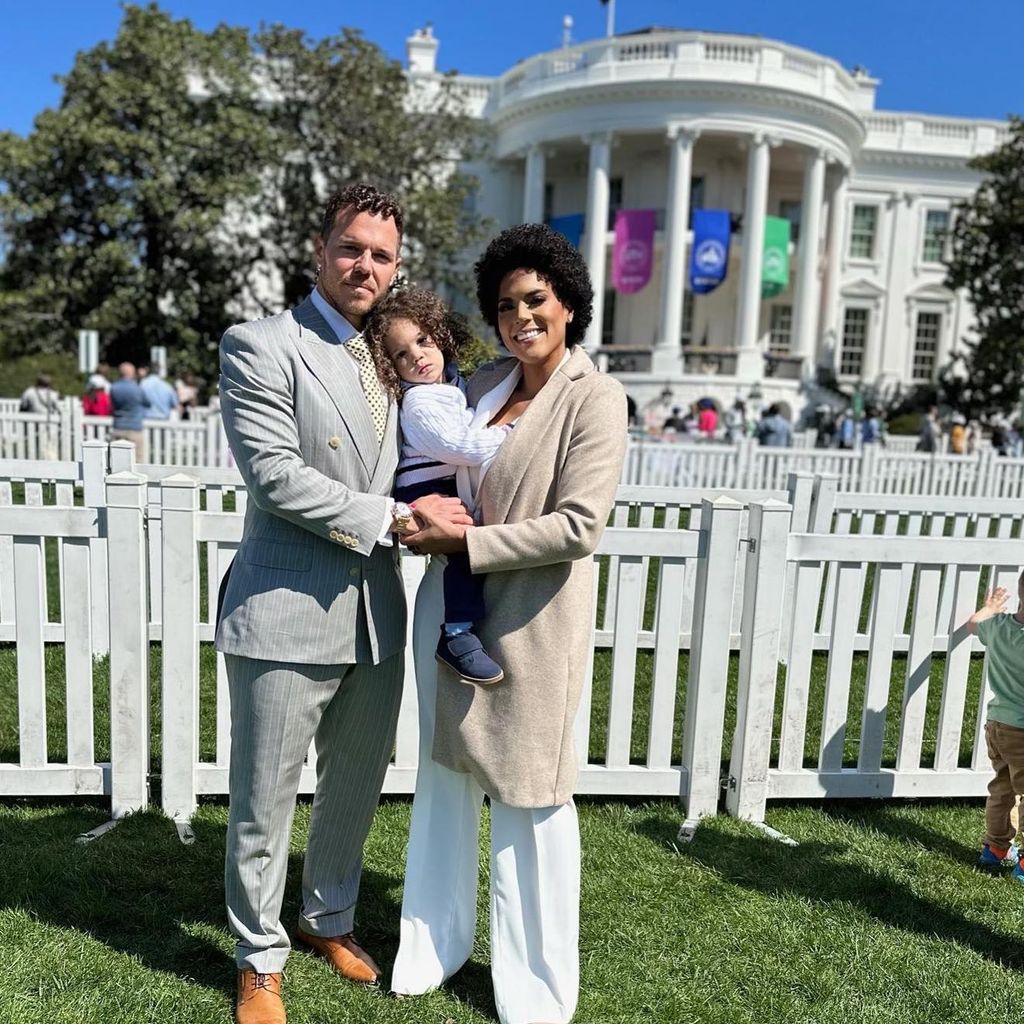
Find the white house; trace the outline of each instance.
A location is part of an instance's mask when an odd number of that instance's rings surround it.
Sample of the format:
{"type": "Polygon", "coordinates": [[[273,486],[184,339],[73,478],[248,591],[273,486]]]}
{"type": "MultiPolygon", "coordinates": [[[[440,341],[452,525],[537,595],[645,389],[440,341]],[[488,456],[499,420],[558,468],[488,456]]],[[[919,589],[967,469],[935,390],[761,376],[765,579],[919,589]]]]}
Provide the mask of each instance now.
{"type": "MultiPolygon", "coordinates": [[[[587,345],[643,407],[663,392],[676,404],[708,395],[726,404],[737,396],[785,403],[794,414],[821,396],[815,382],[835,379],[848,393],[856,386],[884,391],[929,381],[973,325],[966,297],[945,288],[942,260],[953,204],[972,193],[980,178],[967,161],[998,146],[1009,132],[1006,123],[875,110],[876,79],[808,50],[759,37],[653,29],[541,52],[494,78],[461,77],[472,112],[488,122],[494,131],[493,160],[475,169],[482,179],[477,208],[500,226],[582,213],[585,227],[581,242],[599,296],[587,345]],[[617,210],[655,209],[654,266],[647,286],[634,294],[618,294],[611,285],[612,227],[617,210]],[[693,295],[687,286],[693,210],[724,209],[734,216],[726,279],[710,294],[693,295]],[[761,299],[765,216],[784,217],[792,223],[789,284],[778,295],[761,299]]],[[[407,40],[408,75],[425,86],[435,76],[438,42],[428,27],[407,40]]]]}

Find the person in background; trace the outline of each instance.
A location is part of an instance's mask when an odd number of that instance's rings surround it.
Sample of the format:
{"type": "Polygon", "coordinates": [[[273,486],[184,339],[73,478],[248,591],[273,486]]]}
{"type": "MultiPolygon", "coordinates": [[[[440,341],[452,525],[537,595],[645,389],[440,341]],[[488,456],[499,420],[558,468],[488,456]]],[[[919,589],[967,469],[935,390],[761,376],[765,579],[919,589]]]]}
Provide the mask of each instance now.
{"type": "Polygon", "coordinates": [[[52,380],[48,374],[39,374],[36,379],[35,384],[25,389],[20,400],[19,411],[29,413],[53,415],[59,413],[60,394],[52,386],[52,380]]]}
{"type": "Polygon", "coordinates": [[[118,370],[120,379],[111,386],[110,392],[113,420],[111,440],[129,440],[135,447],[137,462],[144,462],[146,457],[146,447],[143,421],[146,409],[150,407],[150,400],[138,382],[136,368],[131,362],[125,361],[119,365],[118,370]]]}
{"type": "Polygon", "coordinates": [[[718,414],[716,409],[708,401],[708,404],[701,406],[697,420],[697,428],[702,438],[706,440],[713,440],[718,427],[718,414]]]}
{"type": "Polygon", "coordinates": [[[181,419],[186,420],[191,419],[195,408],[198,404],[199,394],[198,386],[194,375],[189,371],[185,371],[176,380],[174,386],[181,412],[181,419]]]}
{"type": "Polygon", "coordinates": [[[937,406],[932,405],[921,419],[921,423],[916,451],[928,453],[934,453],[939,451],[941,435],[941,426],[939,422],[937,406]]]}
{"type": "Polygon", "coordinates": [[[147,367],[141,367],[138,374],[140,386],[149,400],[149,410],[146,414],[146,419],[161,420],[177,419],[180,413],[180,406],[177,394],[172,386],[156,372],[147,367]]]}
{"type": "Polygon", "coordinates": [[[664,433],[678,436],[685,435],[686,431],[686,425],[681,406],[673,406],[669,415],[666,419],[662,428],[664,433]]]}
{"type": "Polygon", "coordinates": [[[839,422],[837,431],[838,439],[838,448],[845,450],[852,450],[855,444],[856,424],[855,420],[852,414],[849,410],[845,410],[842,415],[839,422]]]}
{"type": "Polygon", "coordinates": [[[975,418],[968,422],[965,438],[965,444],[966,454],[971,455],[975,454],[979,446],[981,438],[981,425],[975,418]]]}
{"type": "Polygon", "coordinates": [[[951,426],[949,432],[949,451],[951,454],[962,455],[966,453],[966,421],[964,416],[960,413],[954,412],[951,417],[951,426]]]}
{"type": "Polygon", "coordinates": [[[726,443],[733,443],[747,436],[747,416],[745,403],[738,397],[725,415],[726,443]]]}
{"type": "Polygon", "coordinates": [[[766,411],[758,426],[758,440],[761,445],[773,447],[790,447],[792,443],[792,432],[788,420],[782,416],[780,406],[774,403],[766,411]]]}
{"type": "Polygon", "coordinates": [[[85,393],[82,398],[82,405],[84,416],[110,416],[112,412],[112,404],[109,392],[109,385],[105,388],[100,385],[96,379],[98,375],[94,374],[88,380],[85,393]]]}
{"type": "Polygon", "coordinates": [[[866,411],[866,415],[861,425],[861,436],[862,444],[878,444],[883,447],[885,446],[885,437],[884,422],[877,407],[869,407],[866,411]]]}
{"type": "Polygon", "coordinates": [[[827,403],[823,403],[815,409],[815,423],[816,429],[815,448],[830,448],[834,445],[837,426],[836,420],[832,408],[827,403]]]}

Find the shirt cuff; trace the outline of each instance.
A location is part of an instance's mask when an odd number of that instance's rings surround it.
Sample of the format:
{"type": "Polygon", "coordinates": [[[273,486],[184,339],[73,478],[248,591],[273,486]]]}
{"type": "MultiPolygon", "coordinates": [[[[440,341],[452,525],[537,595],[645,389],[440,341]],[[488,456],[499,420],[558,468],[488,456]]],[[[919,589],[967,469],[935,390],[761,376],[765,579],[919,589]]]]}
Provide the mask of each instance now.
{"type": "Polygon", "coordinates": [[[393,519],[390,502],[386,508],[381,531],[377,539],[377,543],[383,546],[393,547],[394,543],[394,535],[391,530],[393,519]]]}

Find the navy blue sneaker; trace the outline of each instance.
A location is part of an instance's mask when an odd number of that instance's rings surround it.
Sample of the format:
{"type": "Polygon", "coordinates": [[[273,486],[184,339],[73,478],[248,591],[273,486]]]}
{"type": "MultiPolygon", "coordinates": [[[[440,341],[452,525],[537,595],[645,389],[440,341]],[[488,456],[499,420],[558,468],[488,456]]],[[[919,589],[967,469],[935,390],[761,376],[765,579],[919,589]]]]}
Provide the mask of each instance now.
{"type": "Polygon", "coordinates": [[[466,681],[479,684],[491,684],[499,682],[504,676],[503,670],[486,652],[477,636],[471,631],[450,635],[442,629],[435,656],[439,662],[449,667],[466,681]]]}

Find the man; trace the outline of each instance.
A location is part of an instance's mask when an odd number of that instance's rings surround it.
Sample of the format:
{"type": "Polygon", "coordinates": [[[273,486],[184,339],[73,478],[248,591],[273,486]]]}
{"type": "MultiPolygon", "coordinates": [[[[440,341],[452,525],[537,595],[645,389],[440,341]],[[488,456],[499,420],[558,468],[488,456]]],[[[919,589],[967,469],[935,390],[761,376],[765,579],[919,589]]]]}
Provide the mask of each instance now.
{"type": "Polygon", "coordinates": [[[772,404],[763,416],[758,426],[758,437],[760,445],[775,447],[789,447],[792,442],[792,434],[790,424],[781,413],[781,407],[777,404],[772,404]]]}
{"type": "Polygon", "coordinates": [[[938,410],[937,406],[931,406],[921,419],[921,423],[916,450],[920,452],[934,453],[939,450],[941,435],[941,426],[939,421],[938,410]]]}
{"type": "Polygon", "coordinates": [[[140,386],[149,400],[149,411],[145,418],[157,420],[168,420],[179,416],[181,407],[175,389],[157,372],[151,370],[147,367],[142,367],[139,372],[140,386]]]}
{"type": "Polygon", "coordinates": [[[134,444],[137,462],[145,462],[146,456],[144,425],[143,421],[145,410],[149,408],[150,400],[138,383],[136,367],[131,362],[125,361],[118,365],[119,379],[111,385],[110,394],[113,418],[111,440],[128,440],[134,444]]]}
{"type": "MultiPolygon", "coordinates": [[[[221,411],[229,443],[250,495],[242,541],[224,587],[216,645],[225,654],[231,701],[230,809],[225,870],[228,918],[237,940],[238,1024],[285,1022],[280,977],[291,943],[279,920],[287,867],[291,826],[303,759],[315,737],[317,778],[303,878],[303,904],[295,936],[349,979],[373,984],[380,970],[352,935],[363,848],[393,745],[403,677],[406,614],[396,535],[414,529],[412,511],[389,498],[400,448],[396,411],[377,380],[370,353],[359,332],[369,310],[386,294],[400,263],[403,212],[395,198],[368,185],[354,185],[330,197],[316,242],[317,284],[311,296],[292,311],[229,329],[221,343],[221,411]]],[[[430,496],[416,504],[452,522],[472,523],[457,500],[430,496]]]]}

